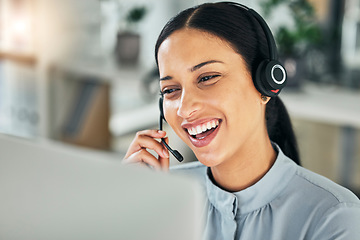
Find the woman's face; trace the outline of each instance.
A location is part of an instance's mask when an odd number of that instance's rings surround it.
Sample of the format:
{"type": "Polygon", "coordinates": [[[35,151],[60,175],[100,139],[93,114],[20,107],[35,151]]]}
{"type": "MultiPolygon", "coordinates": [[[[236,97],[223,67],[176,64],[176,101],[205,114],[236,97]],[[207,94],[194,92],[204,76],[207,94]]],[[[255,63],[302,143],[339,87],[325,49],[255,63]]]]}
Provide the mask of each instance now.
{"type": "Polygon", "coordinates": [[[164,95],[164,100],[163,104],[165,119],[177,134],[193,151],[200,162],[207,166],[212,167],[228,161],[234,161],[239,156],[252,148],[256,148],[257,140],[266,128],[264,115],[265,105],[253,84],[251,76],[242,57],[231,48],[230,44],[213,35],[194,29],[181,29],[171,34],[161,45],[158,52],[158,58],[160,77],[160,88],[164,95]]]}

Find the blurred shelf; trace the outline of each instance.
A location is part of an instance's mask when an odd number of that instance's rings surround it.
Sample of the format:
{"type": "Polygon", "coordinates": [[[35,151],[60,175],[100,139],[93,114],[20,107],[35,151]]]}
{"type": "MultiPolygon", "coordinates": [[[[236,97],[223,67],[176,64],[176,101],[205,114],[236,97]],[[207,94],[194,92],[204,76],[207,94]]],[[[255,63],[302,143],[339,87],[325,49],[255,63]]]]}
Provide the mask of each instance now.
{"type": "Polygon", "coordinates": [[[118,137],[144,129],[158,125],[159,117],[159,111],[157,102],[152,104],[146,105],[133,110],[118,113],[113,115],[110,120],[110,130],[114,137],[118,137]]]}
{"type": "Polygon", "coordinates": [[[0,51],[0,59],[10,60],[15,61],[21,63],[32,65],[36,64],[37,60],[35,56],[35,55],[24,53],[12,52],[4,51],[0,51]]]}
{"type": "Polygon", "coordinates": [[[301,91],[295,92],[288,92],[284,91],[280,96],[287,108],[291,117],[304,119],[307,120],[351,127],[356,128],[360,128],[360,92],[333,86],[322,86],[314,84],[306,84],[301,91]]]}
{"type": "Polygon", "coordinates": [[[102,62],[101,59],[91,63],[81,62],[67,62],[57,63],[53,64],[54,70],[64,72],[62,73],[66,74],[97,77],[101,81],[105,81],[112,84],[122,83],[128,81],[137,81],[146,74],[149,69],[145,67],[140,65],[124,66],[116,66],[116,63],[113,62],[107,63],[102,62]]]}

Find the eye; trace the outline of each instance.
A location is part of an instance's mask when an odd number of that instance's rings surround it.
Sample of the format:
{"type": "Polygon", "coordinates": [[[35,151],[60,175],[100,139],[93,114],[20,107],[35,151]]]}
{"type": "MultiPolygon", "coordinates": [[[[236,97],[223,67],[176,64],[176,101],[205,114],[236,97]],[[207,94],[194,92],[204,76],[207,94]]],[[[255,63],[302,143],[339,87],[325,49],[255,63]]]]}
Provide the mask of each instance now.
{"type": "Polygon", "coordinates": [[[207,85],[210,85],[216,83],[217,79],[217,77],[221,76],[219,74],[216,74],[212,75],[200,76],[200,77],[198,81],[200,83],[205,83],[205,81],[207,85]]]}
{"type": "Polygon", "coordinates": [[[179,89],[173,89],[175,88],[171,89],[166,89],[161,92],[161,94],[166,95],[164,94],[169,94],[174,92],[179,89]]]}
{"type": "Polygon", "coordinates": [[[176,93],[174,92],[181,90],[178,88],[164,88],[161,92],[160,90],[160,94],[163,96],[165,95],[169,96],[173,96],[172,95],[176,93]]]}

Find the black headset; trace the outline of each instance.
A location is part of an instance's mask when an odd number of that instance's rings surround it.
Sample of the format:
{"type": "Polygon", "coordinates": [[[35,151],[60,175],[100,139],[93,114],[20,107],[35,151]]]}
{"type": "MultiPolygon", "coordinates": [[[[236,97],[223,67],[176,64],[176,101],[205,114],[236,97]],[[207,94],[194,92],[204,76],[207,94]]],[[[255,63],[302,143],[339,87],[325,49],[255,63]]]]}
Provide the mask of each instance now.
{"type": "Polygon", "coordinates": [[[264,59],[257,67],[255,76],[253,76],[253,81],[256,88],[260,93],[266,96],[273,97],[277,96],[280,92],[285,86],[287,82],[287,74],[285,68],[278,60],[277,50],[274,38],[272,34],[270,29],[264,19],[255,11],[241,4],[233,3],[229,3],[243,8],[247,10],[258,22],[262,28],[265,34],[266,39],[268,44],[269,54],[269,59],[264,59]]]}
{"type": "MultiPolygon", "coordinates": [[[[162,142],[165,146],[179,162],[182,162],[183,160],[183,156],[176,150],[174,150],[166,143],[164,138],[161,139],[162,142]]],[[[162,130],[163,128],[163,120],[165,120],[166,121],[164,116],[163,113],[163,97],[161,96],[159,100],[160,117],[159,124],[159,129],[162,130]]]]}
{"type": "MultiPolygon", "coordinates": [[[[285,86],[287,82],[287,74],[285,69],[282,64],[278,61],[277,50],[274,38],[272,34],[270,29],[265,21],[257,12],[250,8],[244,5],[238,3],[230,2],[223,2],[223,3],[239,7],[248,11],[257,21],[260,25],[265,35],[268,44],[269,54],[269,58],[261,61],[256,70],[256,74],[253,77],[253,81],[256,88],[261,94],[266,96],[273,97],[277,96],[280,92],[285,86]]],[[[162,142],[166,147],[173,155],[179,162],[183,161],[183,157],[177,150],[173,150],[162,138],[162,142]]],[[[162,124],[165,119],[163,112],[163,96],[161,96],[159,100],[160,118],[159,125],[159,129],[162,130],[162,124]]]]}

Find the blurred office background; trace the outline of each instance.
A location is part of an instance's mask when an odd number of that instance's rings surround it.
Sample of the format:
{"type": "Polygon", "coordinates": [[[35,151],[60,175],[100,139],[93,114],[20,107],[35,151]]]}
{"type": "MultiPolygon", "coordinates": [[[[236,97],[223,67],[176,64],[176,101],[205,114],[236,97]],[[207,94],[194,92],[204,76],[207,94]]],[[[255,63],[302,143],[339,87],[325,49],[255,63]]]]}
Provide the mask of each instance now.
{"type": "MultiPolygon", "coordinates": [[[[0,132],[34,140],[43,139],[118,154],[121,159],[136,131],[147,128],[158,128],[158,78],[153,53],[154,45],[159,32],[168,19],[183,9],[206,1],[182,0],[0,0],[0,132]]],[[[281,59],[286,66],[290,77],[289,85],[281,95],[292,117],[304,166],[356,191],[360,191],[360,0],[243,0],[238,2],[248,5],[264,15],[274,33],[279,49],[281,59]]],[[[172,145],[183,153],[188,161],[194,160],[194,156],[167,127],[172,145]]]]}

